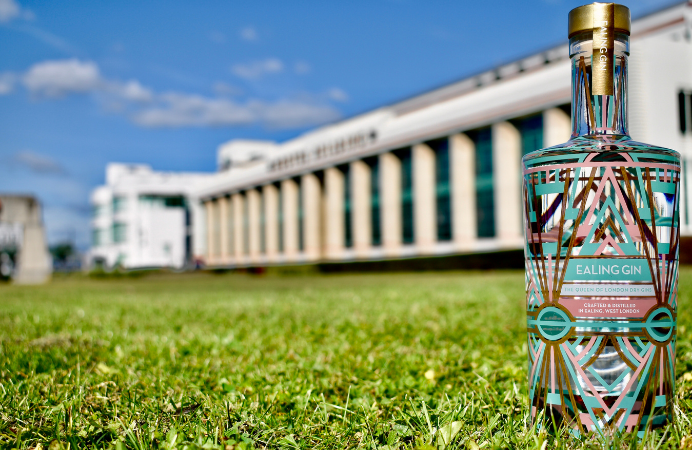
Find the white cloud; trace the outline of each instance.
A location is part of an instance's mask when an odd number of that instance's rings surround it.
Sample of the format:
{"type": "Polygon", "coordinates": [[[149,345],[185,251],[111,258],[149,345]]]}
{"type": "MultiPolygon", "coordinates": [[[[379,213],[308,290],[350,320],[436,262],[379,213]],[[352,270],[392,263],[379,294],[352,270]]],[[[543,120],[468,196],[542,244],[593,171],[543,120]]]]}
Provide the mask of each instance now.
{"type": "Polygon", "coordinates": [[[303,61],[299,61],[294,64],[294,72],[301,75],[310,73],[312,69],[311,65],[308,63],[303,61]]]}
{"type": "Polygon", "coordinates": [[[333,121],[340,117],[340,113],[332,105],[309,102],[304,102],[287,100],[283,100],[272,104],[259,104],[255,107],[260,110],[263,122],[270,127],[275,128],[297,128],[318,125],[333,121]]]}
{"type": "Polygon", "coordinates": [[[259,37],[258,33],[255,28],[251,26],[248,26],[243,28],[239,31],[240,38],[246,41],[257,41],[259,37]]]}
{"type": "Polygon", "coordinates": [[[0,23],[7,23],[14,19],[19,18],[23,18],[29,20],[33,19],[35,17],[31,11],[21,7],[15,0],[0,0],[0,23]]]}
{"type": "Polygon", "coordinates": [[[131,80],[123,84],[115,83],[111,83],[112,88],[111,89],[115,94],[127,100],[144,103],[152,101],[154,97],[154,95],[151,89],[147,88],[140,84],[140,82],[136,80],[131,80]]]}
{"type": "Polygon", "coordinates": [[[32,20],[36,17],[32,11],[22,7],[16,0],[0,0],[0,23],[7,23],[15,19],[20,18],[26,20],[32,20]]]}
{"type": "Polygon", "coordinates": [[[70,94],[105,93],[122,100],[145,103],[153,100],[155,94],[149,89],[136,80],[131,80],[124,82],[109,80],[102,77],[97,63],[89,61],[81,61],[77,59],[46,61],[32,65],[22,78],[25,86],[33,95],[57,98],[70,94]]]}
{"type": "Polygon", "coordinates": [[[244,64],[237,64],[231,67],[231,72],[238,77],[250,80],[254,80],[259,78],[266,74],[281,73],[284,68],[282,61],[277,58],[268,58],[263,60],[259,60],[244,64]]]}
{"type": "Polygon", "coordinates": [[[47,61],[35,64],[28,70],[23,79],[24,84],[32,94],[50,97],[61,97],[70,93],[86,93],[102,87],[103,83],[98,67],[95,63],[76,59],[62,60],[47,61]]]}
{"type": "Polygon", "coordinates": [[[15,18],[19,16],[21,12],[21,8],[19,4],[14,0],[0,0],[0,22],[5,23],[10,21],[15,18]]]}
{"type": "Polygon", "coordinates": [[[331,99],[335,101],[342,102],[347,102],[349,98],[347,93],[341,89],[339,88],[332,88],[327,92],[327,96],[331,99]]]}
{"type": "Polygon", "coordinates": [[[16,75],[10,72],[6,72],[1,74],[0,75],[0,95],[5,95],[9,94],[13,92],[16,79],[16,75]]]}
{"type": "Polygon", "coordinates": [[[233,96],[242,95],[243,91],[239,88],[235,86],[228,84],[224,82],[219,81],[213,84],[213,89],[216,94],[220,96],[233,96]]]}
{"type": "Polygon", "coordinates": [[[168,93],[161,96],[160,105],[139,112],[132,116],[135,123],[147,127],[163,127],[245,125],[253,122],[257,119],[252,112],[241,106],[227,99],[211,99],[196,95],[191,95],[176,93],[168,93]]]}
{"type": "Polygon", "coordinates": [[[11,162],[34,173],[47,175],[45,174],[63,175],[67,173],[64,167],[50,157],[30,150],[22,150],[15,153],[11,158],[11,162]]]}
{"type": "MultiPolygon", "coordinates": [[[[146,127],[229,126],[240,126],[258,124],[272,128],[296,128],[320,124],[340,118],[340,112],[331,105],[329,101],[346,101],[348,97],[342,90],[335,88],[322,95],[304,95],[298,98],[269,101],[254,99],[241,102],[233,98],[243,93],[238,88],[219,81],[213,86],[216,96],[211,97],[179,92],[157,93],[135,80],[125,82],[104,78],[95,62],[70,59],[40,62],[34,65],[23,75],[23,83],[31,94],[48,98],[60,98],[70,94],[94,94],[94,98],[109,112],[128,116],[135,124],[146,127]]],[[[283,70],[283,63],[274,57],[236,68],[239,75],[248,78],[258,77],[266,73],[276,73],[283,70]]],[[[47,161],[32,153],[17,155],[16,160],[36,171],[59,173],[47,161]]],[[[2,89],[2,78],[0,78],[0,93],[2,89]]]]}
{"type": "Polygon", "coordinates": [[[312,102],[289,100],[282,100],[271,102],[252,100],[243,104],[226,99],[210,98],[200,96],[175,93],[169,93],[161,96],[161,100],[157,106],[140,111],[132,117],[135,123],[148,127],[218,126],[240,126],[260,123],[271,128],[294,128],[320,124],[334,120],[340,117],[340,113],[331,105],[312,102]]]}

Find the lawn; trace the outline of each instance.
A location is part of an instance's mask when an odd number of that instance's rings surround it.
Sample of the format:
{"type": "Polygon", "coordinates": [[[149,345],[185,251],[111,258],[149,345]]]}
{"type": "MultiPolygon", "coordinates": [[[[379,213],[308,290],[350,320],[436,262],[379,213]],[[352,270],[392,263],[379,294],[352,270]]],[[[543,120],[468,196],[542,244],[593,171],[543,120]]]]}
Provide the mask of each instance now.
{"type": "MultiPolygon", "coordinates": [[[[50,285],[35,287],[0,285],[0,448],[116,448],[283,448],[599,448],[604,445],[627,448],[616,436],[609,445],[594,437],[578,440],[534,429],[527,423],[526,348],[522,271],[343,275],[154,274],[140,278],[92,279],[80,276],[56,279],[50,285]]],[[[677,381],[679,414],[677,426],[655,433],[642,443],[648,448],[691,448],[689,415],[692,410],[692,350],[686,329],[691,329],[692,268],[685,268],[681,277],[677,381]]]]}

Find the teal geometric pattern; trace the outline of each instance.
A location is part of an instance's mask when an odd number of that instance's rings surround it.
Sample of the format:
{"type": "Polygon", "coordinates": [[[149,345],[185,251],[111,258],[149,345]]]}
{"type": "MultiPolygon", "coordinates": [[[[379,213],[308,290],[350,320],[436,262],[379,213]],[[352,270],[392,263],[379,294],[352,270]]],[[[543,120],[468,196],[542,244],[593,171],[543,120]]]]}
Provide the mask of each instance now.
{"type": "Polygon", "coordinates": [[[643,435],[646,428],[662,425],[673,419],[674,381],[677,305],[679,235],[680,158],[676,151],[641,144],[625,138],[617,139],[606,137],[579,137],[566,144],[526,155],[523,160],[523,187],[525,224],[526,298],[529,357],[529,397],[533,419],[542,411],[554,420],[572,428],[574,434],[620,430],[643,435]],[[574,270],[565,279],[569,262],[600,266],[610,261],[628,263],[649,272],[629,280],[607,276],[579,278],[574,270]],[[608,294],[603,286],[637,286],[644,293],[629,297],[622,294],[608,294]],[[573,289],[587,286],[592,290],[573,289]],[[573,292],[596,292],[589,295],[573,292]]]}

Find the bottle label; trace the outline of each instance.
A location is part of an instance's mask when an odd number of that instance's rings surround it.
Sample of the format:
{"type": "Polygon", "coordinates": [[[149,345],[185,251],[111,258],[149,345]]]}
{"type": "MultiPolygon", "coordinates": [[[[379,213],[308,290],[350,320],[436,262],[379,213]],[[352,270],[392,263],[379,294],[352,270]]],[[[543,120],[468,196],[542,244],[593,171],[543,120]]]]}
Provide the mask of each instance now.
{"type": "Polygon", "coordinates": [[[542,408],[551,408],[578,431],[604,430],[608,428],[640,432],[650,419],[658,422],[671,415],[674,390],[675,340],[677,309],[680,172],[679,157],[661,149],[636,145],[630,141],[606,142],[596,153],[590,148],[594,142],[585,140],[583,145],[576,145],[555,156],[530,158],[524,161],[524,199],[527,294],[527,325],[529,337],[529,382],[533,417],[542,408]]]}

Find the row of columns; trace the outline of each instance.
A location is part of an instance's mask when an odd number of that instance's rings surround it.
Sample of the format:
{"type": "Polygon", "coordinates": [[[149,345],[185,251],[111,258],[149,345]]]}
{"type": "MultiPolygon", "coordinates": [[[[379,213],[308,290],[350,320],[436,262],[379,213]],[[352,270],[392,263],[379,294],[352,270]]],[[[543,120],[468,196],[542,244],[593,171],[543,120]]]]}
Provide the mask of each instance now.
{"type": "MultiPolygon", "coordinates": [[[[364,160],[350,162],[352,248],[348,253],[345,244],[345,173],[337,167],[324,168],[322,179],[315,173],[302,175],[297,183],[295,179],[282,180],[278,186],[271,184],[205,202],[207,222],[207,264],[223,265],[344,259],[348,257],[367,258],[373,255],[372,246],[371,168],[364,160]],[[299,200],[302,205],[303,250],[299,250],[299,200]],[[262,226],[264,230],[264,249],[260,248],[262,226]],[[280,252],[279,238],[283,244],[280,252]]],[[[521,134],[509,121],[492,124],[495,236],[496,247],[521,247],[522,235],[521,164],[521,134]]],[[[474,251],[478,244],[476,215],[475,146],[472,139],[462,133],[449,136],[450,177],[453,250],[461,252],[474,251]]],[[[428,255],[436,252],[437,231],[435,151],[424,143],[412,146],[414,245],[417,254],[428,255]]],[[[402,172],[400,159],[392,151],[378,155],[381,240],[380,256],[396,257],[402,254],[402,172]]],[[[543,112],[544,133],[543,138],[545,147],[563,142],[568,138],[570,127],[569,116],[558,108],[543,112]]]]}

